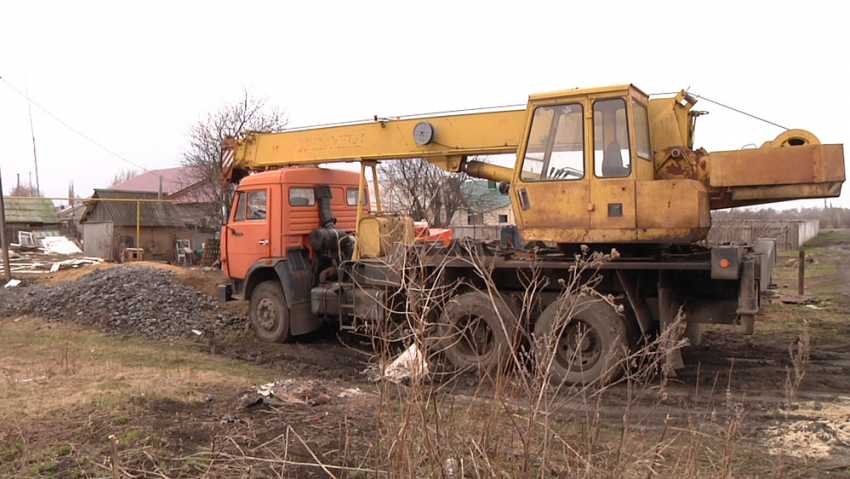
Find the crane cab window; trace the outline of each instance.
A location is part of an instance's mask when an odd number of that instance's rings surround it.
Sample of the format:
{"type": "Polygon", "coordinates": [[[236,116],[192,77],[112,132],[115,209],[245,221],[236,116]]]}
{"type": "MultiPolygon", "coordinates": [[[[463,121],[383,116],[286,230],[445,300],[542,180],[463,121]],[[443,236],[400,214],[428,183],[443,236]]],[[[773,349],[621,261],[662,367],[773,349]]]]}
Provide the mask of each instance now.
{"type": "MultiPolygon", "coordinates": [[[[346,191],[346,204],[349,206],[356,206],[359,193],[358,188],[348,188],[346,191]]],[[[365,207],[368,203],[368,191],[364,190],[364,194],[362,204],[365,207]]]]}
{"type": "Polygon", "coordinates": [[[626,101],[620,98],[595,101],[593,106],[594,142],[594,172],[597,177],[606,178],[630,176],[631,170],[631,159],[629,143],[626,101]]]}
{"type": "Polygon", "coordinates": [[[636,152],[638,157],[647,160],[652,160],[652,155],[650,143],[649,121],[647,108],[642,104],[633,99],[632,101],[635,123],[635,130],[636,152]]]}
{"type": "Polygon", "coordinates": [[[315,191],[313,188],[299,187],[291,187],[289,190],[289,200],[290,206],[314,206],[316,202],[315,195],[315,191]]]}
{"type": "Polygon", "coordinates": [[[236,204],[234,214],[234,221],[266,220],[267,211],[267,193],[265,189],[260,191],[242,191],[237,194],[236,204]]]}
{"type": "Polygon", "coordinates": [[[583,108],[581,104],[566,104],[553,106],[540,107],[535,110],[521,170],[521,180],[528,181],[574,180],[583,178],[585,174],[584,162],[583,119],[583,108]]]}

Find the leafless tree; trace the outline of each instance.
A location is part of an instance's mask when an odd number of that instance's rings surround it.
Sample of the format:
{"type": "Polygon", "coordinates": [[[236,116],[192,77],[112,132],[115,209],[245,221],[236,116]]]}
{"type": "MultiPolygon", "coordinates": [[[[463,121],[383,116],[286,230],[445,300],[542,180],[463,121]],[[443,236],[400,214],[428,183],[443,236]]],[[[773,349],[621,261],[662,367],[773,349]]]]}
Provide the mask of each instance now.
{"type": "Polygon", "coordinates": [[[139,175],[139,173],[137,170],[129,169],[127,170],[122,170],[117,173],[113,176],[111,181],[109,185],[110,188],[125,182],[139,175]]]}
{"type": "Polygon", "coordinates": [[[256,97],[249,89],[243,87],[241,95],[237,100],[226,103],[208,113],[191,126],[188,133],[189,143],[187,150],[183,153],[181,163],[189,169],[188,177],[184,179],[187,185],[200,183],[205,186],[196,190],[199,201],[214,205],[208,213],[211,224],[221,224],[219,204],[229,210],[231,202],[231,188],[220,179],[220,169],[221,141],[228,137],[237,138],[246,131],[280,131],[289,123],[284,111],[276,107],[267,105],[269,99],[256,97]]]}
{"type": "Polygon", "coordinates": [[[387,203],[417,220],[426,219],[433,227],[447,227],[455,213],[465,206],[461,186],[467,178],[466,174],[445,172],[424,159],[418,158],[399,161],[389,161],[380,163],[378,168],[379,178],[385,190],[382,195],[388,199],[387,203]]]}
{"type": "Polygon", "coordinates": [[[17,197],[42,197],[44,196],[43,192],[37,190],[35,186],[31,184],[18,184],[11,188],[10,196],[17,197]]]}

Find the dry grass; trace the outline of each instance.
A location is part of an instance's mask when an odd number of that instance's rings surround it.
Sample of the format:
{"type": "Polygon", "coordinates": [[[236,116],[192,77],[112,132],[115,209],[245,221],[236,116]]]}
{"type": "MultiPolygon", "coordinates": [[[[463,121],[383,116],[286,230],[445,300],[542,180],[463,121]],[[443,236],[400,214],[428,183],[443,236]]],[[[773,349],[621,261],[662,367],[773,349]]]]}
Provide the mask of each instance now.
{"type": "MultiPolygon", "coordinates": [[[[279,368],[253,366],[204,353],[192,343],[123,339],[27,318],[0,322],[0,476],[104,477],[113,475],[113,466],[124,477],[554,477],[619,478],[817,477],[818,471],[798,459],[770,456],[751,435],[748,399],[733,386],[734,367],[723,377],[697,378],[694,390],[676,386],[665,365],[671,351],[681,346],[678,326],[609,367],[626,369],[617,382],[570,385],[554,380],[545,358],[531,356],[533,341],[552,342],[552,338],[536,338],[522,328],[520,345],[501,368],[485,372],[447,370],[402,384],[385,381],[375,384],[359,383],[365,393],[350,400],[335,399],[328,407],[278,406],[238,409],[219,400],[208,406],[202,400],[207,393],[223,398],[253,385],[284,378],[279,368]],[[110,434],[117,439],[114,453],[110,434]]],[[[406,285],[416,304],[402,327],[378,332],[375,363],[387,363],[400,350],[399,345],[420,344],[437,364],[441,362],[440,341],[434,341],[434,310],[456,288],[471,288],[471,283],[429,288],[425,269],[410,256],[405,267],[420,270],[419,282],[406,285]]],[[[807,376],[810,345],[801,332],[808,327],[802,320],[788,336],[794,338],[788,357],[786,396],[790,404],[807,376]]],[[[526,278],[526,292],[513,298],[514,307],[502,323],[525,322],[545,281],[533,273],[526,278]]],[[[562,298],[585,294],[606,302],[576,276],[563,278],[562,298]]],[[[500,293],[485,280],[474,285],[496,301],[500,293]]],[[[586,268],[606,258],[587,259],[586,268]]],[[[480,279],[489,276],[479,265],[480,279]]],[[[804,315],[795,310],[789,321],[804,315]]],[[[569,302],[563,319],[570,320],[569,302]]],[[[778,319],[775,328],[786,328],[778,319]]]]}

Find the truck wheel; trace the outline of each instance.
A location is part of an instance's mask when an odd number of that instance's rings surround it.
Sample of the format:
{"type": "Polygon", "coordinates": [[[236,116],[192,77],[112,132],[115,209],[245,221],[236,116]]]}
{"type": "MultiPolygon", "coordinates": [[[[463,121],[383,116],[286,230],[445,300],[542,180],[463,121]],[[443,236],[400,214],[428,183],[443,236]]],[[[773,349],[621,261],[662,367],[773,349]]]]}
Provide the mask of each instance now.
{"type": "Polygon", "coordinates": [[[270,342],[287,342],[291,340],[289,312],[282,287],[277,280],[261,282],[253,291],[250,302],[250,317],[251,325],[255,333],[260,339],[270,342]]]}
{"type": "Polygon", "coordinates": [[[516,315],[501,297],[497,297],[494,305],[489,295],[479,291],[462,294],[450,300],[444,308],[439,320],[439,339],[441,348],[449,362],[459,369],[477,368],[483,371],[493,370],[501,364],[505,364],[513,351],[513,336],[516,329],[516,315]]]}
{"type": "Polygon", "coordinates": [[[610,305],[601,300],[588,297],[565,297],[550,304],[539,317],[534,329],[535,342],[534,346],[535,354],[539,368],[551,368],[551,375],[554,382],[564,382],[568,384],[589,384],[597,381],[604,384],[617,379],[624,370],[623,361],[628,351],[628,339],[626,327],[622,318],[610,305]],[[564,317],[570,313],[570,305],[573,299],[572,318],[564,317]]]}

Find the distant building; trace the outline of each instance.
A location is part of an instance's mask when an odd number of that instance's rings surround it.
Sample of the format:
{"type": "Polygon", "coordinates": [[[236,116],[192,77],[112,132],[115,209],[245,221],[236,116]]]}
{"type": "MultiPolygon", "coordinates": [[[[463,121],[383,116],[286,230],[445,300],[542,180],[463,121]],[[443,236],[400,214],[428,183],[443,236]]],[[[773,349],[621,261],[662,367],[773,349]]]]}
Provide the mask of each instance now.
{"type": "Polygon", "coordinates": [[[200,232],[213,233],[217,231],[219,223],[220,207],[214,189],[207,178],[193,167],[183,166],[178,167],[148,171],[119,184],[112,186],[109,190],[154,192],[163,199],[171,199],[185,225],[200,232]]]}
{"type": "Polygon", "coordinates": [[[44,198],[31,198],[27,199],[13,198],[4,198],[7,241],[12,242],[18,242],[18,231],[37,232],[44,232],[38,236],[42,236],[48,232],[54,235],[59,235],[59,222],[51,200],[44,198]]]}
{"type": "Polygon", "coordinates": [[[465,181],[461,186],[461,191],[465,204],[452,218],[451,226],[503,226],[515,224],[515,220],[511,204],[510,197],[499,192],[497,182],[479,179],[465,181]]]}
{"type": "Polygon", "coordinates": [[[156,200],[159,193],[140,191],[122,191],[111,189],[96,189],[80,220],[83,233],[83,247],[85,256],[95,256],[114,261],[120,260],[123,251],[127,248],[135,248],[140,247],[144,249],[144,259],[173,262],[175,258],[174,247],[176,240],[192,238],[193,231],[186,226],[175,206],[171,203],[124,201],[119,200],[156,200]],[[139,226],[140,240],[136,245],[137,222],[139,226]]]}
{"type": "Polygon", "coordinates": [[[87,206],[81,202],[70,206],[59,207],[62,209],[56,209],[56,215],[59,221],[60,229],[61,233],[66,236],[70,236],[80,240],[82,239],[82,229],[80,226],[80,221],[87,206]]]}
{"type": "Polygon", "coordinates": [[[162,193],[165,198],[175,201],[188,202],[209,201],[210,197],[205,187],[210,183],[192,168],[183,166],[171,168],[146,171],[124,182],[111,186],[110,190],[138,191],[162,193]]]}

